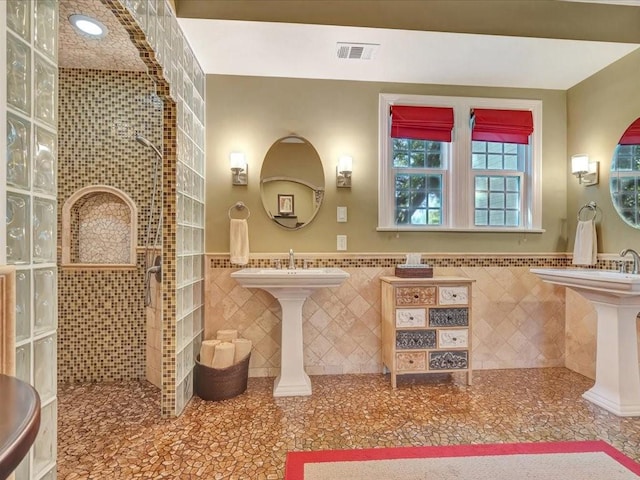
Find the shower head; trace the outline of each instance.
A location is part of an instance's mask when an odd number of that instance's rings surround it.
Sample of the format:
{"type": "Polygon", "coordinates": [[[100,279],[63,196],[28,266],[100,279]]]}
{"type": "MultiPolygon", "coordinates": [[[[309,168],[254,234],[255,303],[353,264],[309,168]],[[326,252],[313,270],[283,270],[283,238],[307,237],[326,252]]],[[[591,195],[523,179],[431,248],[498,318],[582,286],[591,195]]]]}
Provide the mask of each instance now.
{"type": "Polygon", "coordinates": [[[156,146],[151,143],[148,139],[138,134],[136,134],[134,138],[139,143],[143,145],[152,149],[158,156],[161,160],[163,158],[162,154],[156,146]]]}

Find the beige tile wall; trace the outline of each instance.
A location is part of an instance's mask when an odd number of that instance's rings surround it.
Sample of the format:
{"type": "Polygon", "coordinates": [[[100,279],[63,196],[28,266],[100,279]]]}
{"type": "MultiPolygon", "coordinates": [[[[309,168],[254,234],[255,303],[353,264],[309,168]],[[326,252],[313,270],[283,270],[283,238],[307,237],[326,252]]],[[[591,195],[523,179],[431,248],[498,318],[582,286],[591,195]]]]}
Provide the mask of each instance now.
{"type": "MultiPolygon", "coordinates": [[[[555,367],[565,365],[565,297],[563,288],[544,283],[531,273],[523,260],[510,258],[478,259],[445,258],[435,262],[435,275],[462,275],[476,280],[473,287],[473,368],[481,369],[555,367]],[[438,267],[437,263],[468,265],[438,267]]],[[[303,311],[305,367],[309,374],[373,373],[382,371],[380,336],[380,276],[394,274],[388,260],[351,259],[339,265],[352,276],[340,287],[316,291],[306,302],[303,311]]],[[[213,338],[217,329],[238,329],[241,336],[251,339],[254,344],[250,366],[250,376],[274,376],[279,373],[280,349],[280,308],[277,300],[263,290],[241,288],[230,275],[235,269],[208,255],[205,273],[205,338],[213,338]]],[[[559,266],[564,260],[551,258],[530,260],[533,265],[559,266]]],[[[340,258],[317,263],[340,263],[340,258]]]]}

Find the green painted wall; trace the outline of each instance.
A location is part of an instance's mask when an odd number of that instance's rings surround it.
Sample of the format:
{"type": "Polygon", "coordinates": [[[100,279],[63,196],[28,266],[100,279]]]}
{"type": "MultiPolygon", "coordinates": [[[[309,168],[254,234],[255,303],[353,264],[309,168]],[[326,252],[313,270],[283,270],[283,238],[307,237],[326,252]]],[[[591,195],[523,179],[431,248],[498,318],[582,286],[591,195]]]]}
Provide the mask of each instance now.
{"type": "Polygon", "coordinates": [[[223,253],[229,250],[229,209],[236,201],[244,201],[250,208],[250,247],[252,252],[282,252],[292,248],[301,252],[336,252],[336,234],[348,235],[348,252],[563,252],[567,250],[567,168],[566,91],[321,80],[208,75],[207,80],[207,140],[206,253],[223,253]],[[378,136],[378,105],[380,93],[388,93],[538,99],[543,101],[543,228],[547,231],[543,234],[418,232],[407,233],[377,232],[378,136]],[[315,220],[301,230],[287,231],[270,221],[264,211],[260,197],[259,179],[262,162],[273,141],[290,134],[302,135],[314,145],[322,160],[326,182],[326,197],[315,220]],[[249,167],[249,186],[232,187],[228,156],[231,151],[245,151],[249,167]],[[335,170],[338,158],[342,154],[353,155],[353,188],[337,189],[335,185],[335,170]],[[348,223],[336,223],[336,206],[348,206],[348,223]]]}
{"type": "Polygon", "coordinates": [[[598,228],[599,252],[616,253],[625,248],[640,248],[640,230],[635,229],[624,223],[615,210],[611,199],[609,187],[611,160],[615,148],[619,139],[630,123],[640,116],[640,50],[637,50],[567,91],[568,120],[567,137],[568,153],[567,158],[576,153],[588,153],[591,159],[599,161],[600,180],[598,185],[587,187],[580,186],[574,176],[567,176],[568,189],[567,204],[569,215],[569,245],[572,250],[577,219],[576,214],[580,207],[591,200],[595,200],[601,209],[598,216],[598,228]]]}

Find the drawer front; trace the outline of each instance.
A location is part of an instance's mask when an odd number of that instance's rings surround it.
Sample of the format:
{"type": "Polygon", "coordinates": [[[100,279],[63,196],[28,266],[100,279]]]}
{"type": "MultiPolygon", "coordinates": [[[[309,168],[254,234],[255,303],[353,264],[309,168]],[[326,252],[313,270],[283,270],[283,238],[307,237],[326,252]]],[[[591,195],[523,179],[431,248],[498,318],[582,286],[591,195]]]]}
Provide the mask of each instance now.
{"type": "Polygon", "coordinates": [[[438,348],[445,348],[468,347],[468,329],[441,329],[438,333],[438,348]]]}
{"type": "Polygon", "coordinates": [[[422,371],[426,370],[426,352],[397,352],[396,355],[396,371],[422,371]]]}
{"type": "Polygon", "coordinates": [[[468,308],[431,308],[429,311],[429,327],[455,327],[468,326],[468,308]]]}
{"type": "Polygon", "coordinates": [[[398,330],[396,333],[396,349],[417,349],[436,348],[436,330],[398,330]]]}
{"type": "Polygon", "coordinates": [[[464,286],[450,286],[446,287],[439,287],[439,305],[464,305],[469,303],[468,287],[464,286]]]}
{"type": "Polygon", "coordinates": [[[423,286],[421,287],[396,287],[396,305],[400,306],[407,305],[436,305],[436,286],[423,286]]]}
{"type": "Polygon", "coordinates": [[[426,327],[426,314],[424,309],[396,309],[396,327],[426,327]]]}
{"type": "Polygon", "coordinates": [[[465,351],[439,351],[429,352],[429,370],[443,370],[466,369],[468,368],[468,351],[464,350],[465,351]]]}

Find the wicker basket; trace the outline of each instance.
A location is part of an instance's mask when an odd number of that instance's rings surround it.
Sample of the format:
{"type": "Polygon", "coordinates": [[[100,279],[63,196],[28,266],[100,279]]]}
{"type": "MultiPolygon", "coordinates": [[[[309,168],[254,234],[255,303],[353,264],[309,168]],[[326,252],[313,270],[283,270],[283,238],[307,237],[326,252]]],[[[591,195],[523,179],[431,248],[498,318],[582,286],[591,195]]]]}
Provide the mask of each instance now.
{"type": "Polygon", "coordinates": [[[216,401],[228,399],[239,395],[247,389],[248,369],[250,357],[250,352],[243,360],[227,368],[220,369],[209,367],[200,363],[200,356],[198,355],[196,359],[194,382],[195,393],[204,400],[216,401]]]}

